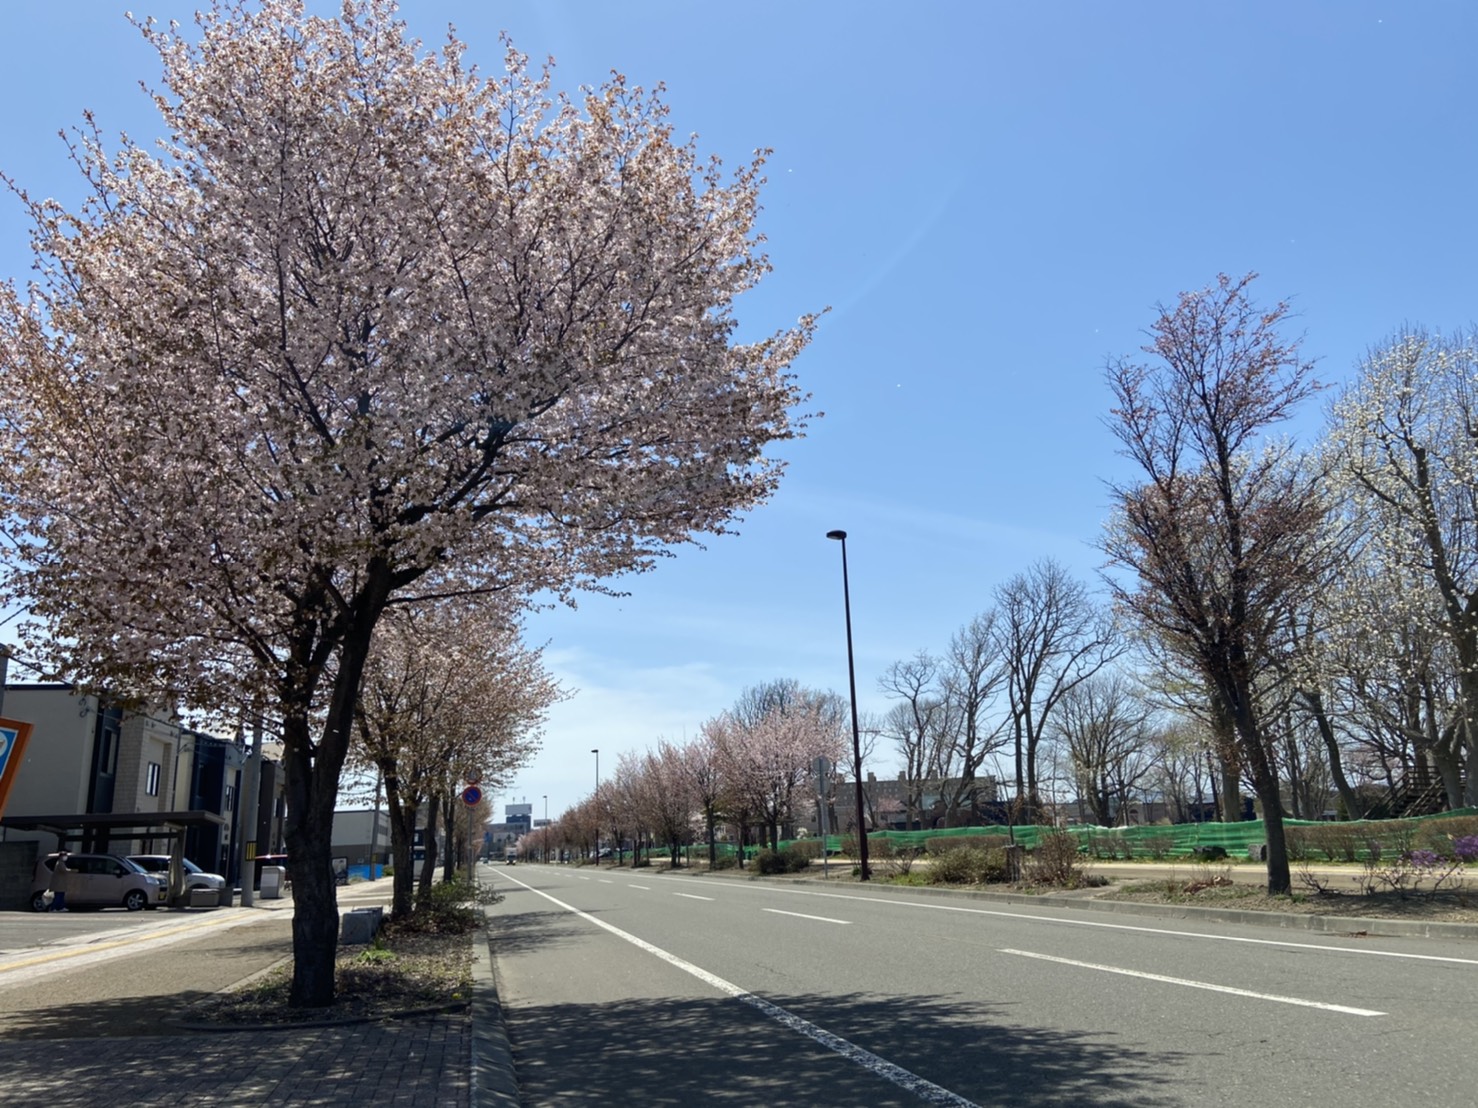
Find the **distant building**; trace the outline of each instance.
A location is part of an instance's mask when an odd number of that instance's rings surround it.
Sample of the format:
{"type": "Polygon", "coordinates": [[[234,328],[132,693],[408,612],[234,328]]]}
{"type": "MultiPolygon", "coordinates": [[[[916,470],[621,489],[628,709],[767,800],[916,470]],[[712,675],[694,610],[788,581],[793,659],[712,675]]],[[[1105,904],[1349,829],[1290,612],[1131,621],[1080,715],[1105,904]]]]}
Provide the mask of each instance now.
{"type": "MultiPolygon", "coordinates": [[[[917,784],[919,801],[912,815],[914,823],[910,824],[907,800],[910,788],[904,775],[880,779],[870,772],[863,783],[864,805],[868,823],[872,830],[932,829],[949,825],[966,826],[998,824],[1005,818],[1000,798],[1001,781],[993,776],[977,776],[961,793],[962,778],[927,779],[917,784]],[[947,799],[961,794],[959,809],[952,813],[947,810],[947,799]]],[[[833,781],[830,811],[832,833],[847,832],[855,827],[855,788],[852,780],[833,781]]],[[[814,813],[807,824],[808,831],[815,833],[817,829],[814,813]]]]}
{"type": "Polygon", "coordinates": [[[390,864],[390,819],[388,810],[378,809],[347,809],[334,811],[331,835],[332,856],[348,858],[348,865],[390,864]]]}

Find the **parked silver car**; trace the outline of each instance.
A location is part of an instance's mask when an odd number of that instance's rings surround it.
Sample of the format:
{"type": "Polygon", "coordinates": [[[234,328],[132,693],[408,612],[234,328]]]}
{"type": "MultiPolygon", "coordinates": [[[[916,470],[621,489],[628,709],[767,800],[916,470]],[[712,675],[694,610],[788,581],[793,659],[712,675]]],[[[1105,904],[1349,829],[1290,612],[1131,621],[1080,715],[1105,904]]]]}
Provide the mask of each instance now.
{"type": "MultiPolygon", "coordinates": [[[[182,860],[185,872],[187,890],[206,889],[218,894],[225,888],[226,882],[222,875],[206,872],[187,858],[182,860]]],[[[170,856],[166,854],[128,855],[128,860],[136,864],[146,871],[160,877],[167,885],[170,856]]]]}
{"type": "MultiPolygon", "coordinates": [[[[65,903],[68,909],[120,907],[133,912],[165,903],[168,883],[124,858],[109,854],[72,853],[67,855],[69,877],[65,903]]],[[[47,911],[51,902],[50,887],[58,854],[50,854],[37,862],[33,876],[30,904],[35,911],[47,911]]]]}

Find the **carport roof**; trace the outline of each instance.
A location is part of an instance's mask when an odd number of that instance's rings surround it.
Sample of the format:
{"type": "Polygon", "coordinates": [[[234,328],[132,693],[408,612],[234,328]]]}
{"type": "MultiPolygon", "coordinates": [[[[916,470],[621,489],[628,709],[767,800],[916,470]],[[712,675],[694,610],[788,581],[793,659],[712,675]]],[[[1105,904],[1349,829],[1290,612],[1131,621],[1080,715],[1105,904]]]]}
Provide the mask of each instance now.
{"type": "Polygon", "coordinates": [[[91,813],[64,815],[11,816],[0,819],[0,827],[28,831],[46,831],[62,835],[72,832],[105,829],[109,831],[136,831],[146,832],[159,828],[175,828],[197,826],[226,826],[228,821],[223,815],[203,810],[135,813],[91,813]]]}

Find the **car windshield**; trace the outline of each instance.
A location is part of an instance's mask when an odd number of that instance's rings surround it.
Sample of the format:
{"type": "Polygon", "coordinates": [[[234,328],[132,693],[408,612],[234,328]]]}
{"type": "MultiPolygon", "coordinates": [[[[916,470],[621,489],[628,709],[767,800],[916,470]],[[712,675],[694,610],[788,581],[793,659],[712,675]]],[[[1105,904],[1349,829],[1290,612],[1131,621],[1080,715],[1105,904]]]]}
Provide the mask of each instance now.
{"type": "Polygon", "coordinates": [[[146,873],[147,871],[137,863],[127,858],[118,859],[125,868],[138,873],[146,873]]]}
{"type": "Polygon", "coordinates": [[[183,864],[186,871],[192,874],[199,874],[205,872],[194,863],[188,859],[183,859],[183,864]]]}

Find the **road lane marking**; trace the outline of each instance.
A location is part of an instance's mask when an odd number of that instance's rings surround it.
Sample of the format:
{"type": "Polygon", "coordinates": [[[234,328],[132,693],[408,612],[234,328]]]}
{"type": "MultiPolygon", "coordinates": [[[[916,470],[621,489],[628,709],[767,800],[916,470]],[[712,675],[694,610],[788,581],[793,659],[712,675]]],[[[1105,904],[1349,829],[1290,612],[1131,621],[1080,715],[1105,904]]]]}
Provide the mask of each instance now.
{"type": "Polygon", "coordinates": [[[752,1007],[767,1016],[929,1103],[954,1108],[980,1108],[976,1104],[832,1033],[701,968],[605,921],[601,920],[515,878],[504,875],[524,888],[594,925],[628,942],[708,984],[716,990],[752,1007]]]}
{"type": "MultiPolygon", "coordinates": [[[[1055,923],[1071,926],[1113,930],[1223,942],[1281,947],[1300,950],[1427,961],[1461,965],[1478,966],[1478,959],[1351,947],[1339,947],[1326,944],[1200,933],[1173,929],[1039,915],[1025,910],[1014,912],[976,908],[957,905],[913,902],[880,896],[819,892],[785,886],[735,884],[733,888],[745,891],[776,892],[809,897],[881,904],[918,909],[989,916],[1008,919],[1055,923]]],[[[663,880],[690,880],[684,877],[673,878],[663,880]]],[[[1223,923],[1227,921],[1206,921],[1210,923],[1223,923]]]]}
{"type": "Polygon", "coordinates": [[[609,879],[599,879],[599,883],[604,883],[609,884],[614,883],[609,879]]]}
{"type": "Polygon", "coordinates": [[[629,887],[646,891],[651,891],[650,887],[633,884],[629,886],[629,887]]]}
{"type": "Polygon", "coordinates": [[[769,908],[763,908],[762,911],[771,913],[784,915],[811,920],[843,925],[849,925],[853,922],[848,920],[843,920],[769,908]]]}
{"type": "Polygon", "coordinates": [[[1020,950],[1001,948],[998,952],[1034,959],[1169,984],[1267,1001],[1366,1017],[1385,1016],[1385,1012],[1274,994],[1258,992],[1204,982],[1133,970],[1108,965],[1070,959],[1020,950]]]}
{"type": "Polygon", "coordinates": [[[690,899],[712,902],[715,898],[701,896],[693,894],[682,893],[674,893],[673,895],[690,899]]]}

